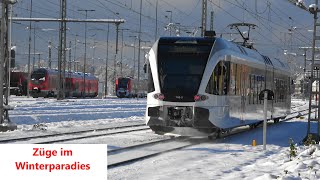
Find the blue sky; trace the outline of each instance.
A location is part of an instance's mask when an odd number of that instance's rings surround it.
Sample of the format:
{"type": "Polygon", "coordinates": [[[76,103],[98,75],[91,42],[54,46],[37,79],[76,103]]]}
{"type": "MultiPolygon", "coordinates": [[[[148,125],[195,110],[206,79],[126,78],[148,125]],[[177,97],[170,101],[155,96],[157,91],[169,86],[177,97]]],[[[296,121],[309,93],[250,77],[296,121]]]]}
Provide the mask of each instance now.
{"type": "MultiPolygon", "coordinates": [[[[297,47],[306,46],[311,46],[311,34],[309,30],[313,28],[313,16],[309,13],[293,5],[286,0],[208,0],[208,12],[207,29],[210,29],[210,12],[214,10],[214,30],[218,33],[232,33],[237,32],[226,27],[231,23],[244,22],[256,24],[258,27],[250,32],[251,40],[255,43],[255,47],[264,54],[281,58],[283,58],[283,50],[287,49],[302,54],[297,47]],[[289,29],[293,29],[292,33],[289,33],[289,29]]],[[[67,10],[68,8],[67,16],[70,18],[85,18],[84,13],[77,10],[82,9],[94,9],[94,12],[88,12],[88,18],[102,18],[106,19],[113,18],[121,18],[127,21],[119,27],[127,30],[123,30],[123,49],[122,47],[122,32],[119,36],[119,48],[123,50],[123,58],[127,64],[131,64],[133,59],[133,48],[127,46],[134,43],[134,38],[128,36],[136,36],[139,29],[139,14],[140,0],[67,0],[67,10]]],[[[201,0],[177,0],[173,1],[165,0],[158,0],[157,17],[157,24],[158,30],[157,37],[170,35],[169,31],[165,31],[164,28],[170,21],[172,11],[172,22],[178,27],[177,23],[180,23],[181,36],[188,36],[187,31],[189,32],[198,30],[196,36],[200,36],[201,16],[201,0]]],[[[106,50],[107,24],[92,24],[88,23],[87,34],[87,58],[94,58],[96,62],[103,61],[106,57],[106,50]]],[[[33,36],[36,37],[35,46],[35,52],[41,53],[41,59],[47,62],[48,56],[48,41],[51,40],[54,46],[58,46],[58,23],[50,23],[38,22],[31,25],[36,27],[34,36],[32,31],[32,41],[31,50],[33,53],[34,45],[33,36]]],[[[141,45],[151,46],[154,42],[156,38],[156,0],[142,0],[142,40],[147,41],[141,45]]],[[[12,43],[17,46],[17,59],[20,65],[27,63],[28,41],[29,32],[26,28],[29,26],[29,22],[18,22],[21,24],[13,23],[12,43]]],[[[82,60],[84,53],[84,23],[68,23],[67,42],[71,41],[72,59],[82,60]],[[74,45],[76,40],[78,41],[77,46],[74,45]]],[[[59,0],[33,0],[33,8],[32,17],[59,17],[59,0]]],[[[19,0],[14,7],[14,15],[20,17],[30,17],[30,0],[19,0]]],[[[110,23],[109,50],[110,59],[115,52],[115,26],[110,23]]],[[[224,35],[226,39],[240,40],[238,35],[224,35]]],[[[53,50],[53,59],[57,59],[57,51],[53,50]]],[[[305,1],[306,5],[313,3],[313,0],[305,1]]],[[[296,57],[301,61],[303,57],[296,57]]]]}

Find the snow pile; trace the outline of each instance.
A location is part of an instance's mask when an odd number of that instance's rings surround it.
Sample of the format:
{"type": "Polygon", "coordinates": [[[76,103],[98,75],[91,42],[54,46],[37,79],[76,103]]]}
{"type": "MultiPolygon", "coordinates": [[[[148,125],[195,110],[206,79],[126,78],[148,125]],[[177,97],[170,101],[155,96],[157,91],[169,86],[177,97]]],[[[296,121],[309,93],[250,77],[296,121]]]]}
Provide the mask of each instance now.
{"type": "Polygon", "coordinates": [[[279,162],[278,166],[281,171],[282,169],[281,175],[265,174],[254,179],[257,180],[267,180],[271,179],[292,180],[301,180],[303,179],[316,180],[320,179],[320,145],[311,145],[309,146],[304,146],[298,147],[298,151],[302,151],[295,157],[290,159],[289,151],[284,153],[287,155],[287,159],[284,159],[283,163],[279,162]]]}
{"type": "Polygon", "coordinates": [[[297,179],[320,179],[320,145],[309,145],[311,146],[303,147],[301,148],[302,152],[295,158],[294,157],[292,161],[287,162],[282,165],[281,166],[286,174],[282,179],[288,179],[292,178],[297,179]]]}

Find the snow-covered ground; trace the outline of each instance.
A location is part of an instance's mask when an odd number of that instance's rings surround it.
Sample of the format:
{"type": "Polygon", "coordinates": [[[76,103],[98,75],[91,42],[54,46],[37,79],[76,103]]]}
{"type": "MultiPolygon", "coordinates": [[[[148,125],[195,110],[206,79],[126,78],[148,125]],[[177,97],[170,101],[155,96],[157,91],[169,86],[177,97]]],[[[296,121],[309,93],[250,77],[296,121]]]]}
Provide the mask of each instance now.
{"type": "MultiPolygon", "coordinates": [[[[216,142],[211,142],[203,143],[180,150],[167,153],[124,166],[113,168],[108,170],[108,179],[320,179],[320,147],[317,145],[310,147],[306,147],[298,143],[306,136],[307,124],[307,119],[296,118],[291,121],[283,122],[274,126],[269,126],[267,132],[267,150],[264,151],[262,145],[262,128],[258,128],[235,136],[225,138],[216,142]],[[296,144],[297,156],[290,159],[289,155],[290,153],[289,141],[291,137],[296,144]],[[251,146],[253,140],[256,140],[257,146],[251,146]]],[[[115,98],[99,99],[71,99],[60,101],[52,99],[18,97],[12,96],[10,100],[10,104],[16,107],[10,113],[11,120],[18,125],[18,129],[11,132],[4,132],[0,133],[0,139],[59,132],[74,131],[82,129],[87,129],[99,127],[111,127],[121,125],[144,123],[143,119],[146,101],[145,99],[119,99],[115,98]],[[34,129],[34,124],[42,124],[48,127],[46,131],[34,129]]],[[[156,135],[149,130],[134,133],[117,135],[106,138],[94,138],[69,142],[66,143],[84,143],[89,144],[96,143],[106,143],[111,147],[122,147],[140,142],[166,138],[162,136],[156,135]]],[[[302,109],[307,107],[307,103],[299,100],[294,100],[293,105],[306,104],[298,108],[302,109]]]]}

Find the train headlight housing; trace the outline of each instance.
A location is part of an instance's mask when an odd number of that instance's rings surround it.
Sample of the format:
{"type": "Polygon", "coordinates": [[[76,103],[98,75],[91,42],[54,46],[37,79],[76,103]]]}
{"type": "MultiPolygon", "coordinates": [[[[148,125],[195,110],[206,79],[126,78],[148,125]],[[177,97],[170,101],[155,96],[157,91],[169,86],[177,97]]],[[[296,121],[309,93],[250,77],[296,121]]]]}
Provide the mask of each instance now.
{"type": "Polygon", "coordinates": [[[153,95],[154,98],[159,100],[163,100],[165,97],[162,93],[158,93],[153,95]]]}
{"type": "Polygon", "coordinates": [[[200,101],[204,101],[208,99],[208,96],[199,94],[198,94],[194,96],[194,101],[197,101],[195,102],[200,101]]]}

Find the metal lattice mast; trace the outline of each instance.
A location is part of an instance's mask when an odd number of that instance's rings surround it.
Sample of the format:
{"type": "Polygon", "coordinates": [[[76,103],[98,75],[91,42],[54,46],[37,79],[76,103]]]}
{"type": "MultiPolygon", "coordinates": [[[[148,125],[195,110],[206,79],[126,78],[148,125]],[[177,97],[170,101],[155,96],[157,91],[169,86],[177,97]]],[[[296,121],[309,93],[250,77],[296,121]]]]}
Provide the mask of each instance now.
{"type": "Polygon", "coordinates": [[[105,72],[105,98],[107,97],[108,91],[108,64],[109,52],[108,54],[109,48],[109,25],[108,23],[107,34],[107,44],[106,53],[106,57],[105,72]]]}
{"type": "Polygon", "coordinates": [[[63,99],[64,97],[64,74],[64,66],[63,66],[65,59],[66,40],[66,22],[64,21],[66,17],[66,0],[60,0],[60,17],[62,21],[60,21],[59,41],[58,63],[59,81],[58,90],[57,99],[63,99]]]}
{"type": "MultiPolygon", "coordinates": [[[[28,48],[28,72],[27,87],[27,95],[28,99],[30,97],[30,93],[29,86],[31,78],[31,54],[30,56],[31,52],[31,28],[32,24],[30,20],[29,25],[29,36],[28,43],[29,41],[28,48]]],[[[33,1],[31,0],[30,9],[30,18],[32,18],[32,3],[33,1]]]]}
{"type": "Polygon", "coordinates": [[[6,113],[4,97],[4,88],[3,84],[5,83],[4,79],[5,74],[5,70],[4,66],[6,58],[5,52],[6,50],[5,45],[6,33],[8,33],[4,30],[6,30],[6,18],[7,20],[6,13],[7,6],[3,1],[2,4],[2,8],[1,27],[1,32],[0,39],[1,37],[0,44],[1,48],[0,49],[0,88],[0,124],[3,124],[7,118],[6,115],[8,113],[6,113]]]}
{"type": "Polygon", "coordinates": [[[320,102],[318,98],[320,97],[319,85],[320,79],[319,74],[320,64],[315,64],[315,60],[316,40],[320,40],[320,36],[317,36],[317,26],[320,26],[320,24],[316,22],[318,18],[317,15],[319,11],[318,8],[318,0],[316,0],[314,6],[309,6],[310,13],[311,12],[314,16],[314,26],[313,33],[312,52],[311,73],[311,77],[309,83],[309,107],[308,118],[307,135],[305,139],[303,140],[307,140],[310,135],[314,140],[319,141],[320,129],[320,121],[319,117],[320,111],[320,102]],[[317,122],[318,127],[317,129],[317,133],[311,132],[311,122],[317,122]],[[311,117],[311,113],[312,109],[315,109],[314,117],[311,117]],[[316,82],[316,86],[315,89],[311,87],[314,82],[316,82]],[[313,97],[315,95],[315,101],[313,104],[312,101],[313,97]]]}
{"type": "MultiPolygon", "coordinates": [[[[305,5],[303,1],[293,0],[287,0],[291,3],[297,6],[302,9],[307,11],[314,15],[314,26],[313,33],[312,50],[312,54],[310,74],[310,78],[308,87],[309,97],[308,123],[307,128],[307,136],[303,139],[304,142],[308,141],[310,137],[314,140],[318,142],[319,142],[320,132],[320,121],[319,117],[320,111],[320,105],[319,101],[320,93],[320,89],[319,85],[320,80],[319,73],[320,67],[320,63],[316,64],[315,63],[315,51],[319,49],[317,48],[316,47],[316,40],[320,40],[320,36],[317,36],[317,26],[320,26],[320,23],[317,23],[318,16],[317,15],[319,11],[318,4],[318,0],[315,0],[315,4],[311,4],[308,9],[305,5]],[[311,132],[311,122],[317,122],[317,133],[311,132]],[[311,115],[312,109],[316,109],[313,117],[311,117],[311,115]],[[312,84],[316,81],[316,85],[315,89],[313,89],[312,84]],[[312,99],[314,95],[315,96],[314,103],[312,103],[312,99]]],[[[306,68],[306,55],[305,57],[305,70],[306,68]]]]}
{"type": "Polygon", "coordinates": [[[2,0],[1,5],[1,17],[0,48],[0,131],[4,131],[13,130],[17,128],[18,127],[14,124],[10,122],[8,110],[12,109],[10,108],[8,99],[9,97],[9,93],[4,93],[4,84],[5,86],[7,91],[9,91],[9,78],[8,78],[10,71],[9,51],[8,44],[9,46],[8,20],[9,4],[15,3],[16,2],[2,0]]]}
{"type": "Polygon", "coordinates": [[[214,29],[214,11],[211,11],[210,22],[210,31],[213,31],[214,29]]]}
{"type": "Polygon", "coordinates": [[[201,36],[203,37],[205,33],[206,29],[207,12],[207,0],[203,0],[202,3],[202,22],[201,29],[202,27],[201,32],[201,36]]]}
{"type": "Polygon", "coordinates": [[[50,40],[49,42],[48,49],[49,47],[48,56],[48,66],[51,70],[52,59],[51,58],[51,53],[52,43],[50,40]]]}

